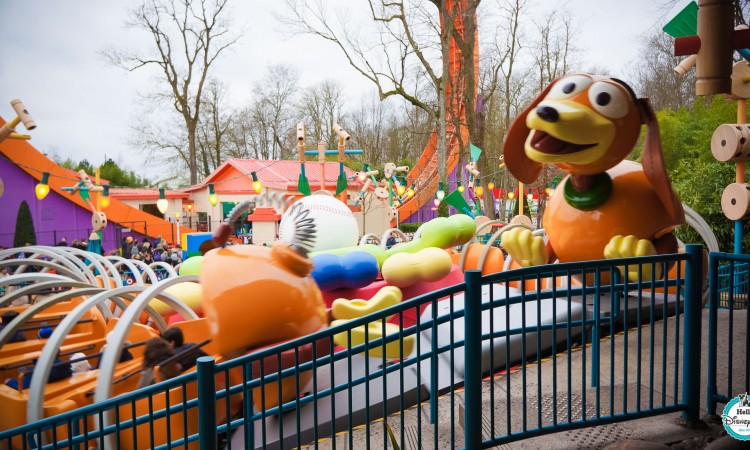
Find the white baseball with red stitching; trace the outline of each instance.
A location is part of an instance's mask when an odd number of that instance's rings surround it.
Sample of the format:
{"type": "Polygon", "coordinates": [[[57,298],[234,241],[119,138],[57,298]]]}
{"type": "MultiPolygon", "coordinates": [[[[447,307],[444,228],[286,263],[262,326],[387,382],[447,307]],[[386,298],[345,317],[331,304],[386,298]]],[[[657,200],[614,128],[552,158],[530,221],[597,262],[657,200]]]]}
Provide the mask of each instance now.
{"type": "MultiPolygon", "coordinates": [[[[329,250],[357,245],[359,234],[359,228],[356,220],[349,207],[336,198],[325,195],[312,195],[299,200],[294,204],[300,204],[300,208],[309,211],[309,217],[313,219],[316,233],[311,252],[329,250]]],[[[295,226],[291,213],[298,208],[289,208],[280,221],[279,240],[290,242],[294,234],[295,226]]]]}

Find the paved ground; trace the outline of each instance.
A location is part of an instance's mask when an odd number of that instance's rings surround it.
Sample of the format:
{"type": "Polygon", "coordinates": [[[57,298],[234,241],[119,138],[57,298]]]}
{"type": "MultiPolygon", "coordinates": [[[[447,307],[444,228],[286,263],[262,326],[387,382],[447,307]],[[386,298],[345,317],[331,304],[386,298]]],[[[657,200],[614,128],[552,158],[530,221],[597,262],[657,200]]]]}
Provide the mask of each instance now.
{"type": "MultiPolygon", "coordinates": [[[[600,414],[631,412],[671,404],[681,391],[682,370],[681,345],[675,346],[673,337],[677,320],[672,317],[641,327],[641,333],[630,330],[602,339],[600,348],[601,362],[600,383],[598,389],[590,385],[592,349],[589,345],[564,352],[487,379],[483,386],[483,432],[485,440],[494,435],[505,435],[565,421],[594,417],[599,409],[600,414]],[[654,397],[649,397],[649,386],[653,386],[654,397]],[[649,344],[653,333],[654,352],[649,344]]],[[[680,413],[669,413],[648,418],[571,431],[564,431],[501,445],[499,449],[599,449],[615,443],[622,448],[645,448],[646,441],[676,448],[723,448],[739,443],[728,436],[718,440],[724,433],[722,425],[715,423],[694,429],[676,424],[680,413]]],[[[403,449],[433,448],[437,440],[437,449],[460,448],[463,442],[463,391],[444,393],[438,404],[437,425],[430,425],[429,403],[413,407],[403,413],[389,416],[386,421],[403,449]]],[[[734,395],[747,391],[746,377],[750,360],[745,358],[748,337],[745,311],[735,313],[731,319],[729,311],[721,310],[718,316],[718,357],[717,367],[719,392],[734,395]],[[732,371],[734,383],[731,388],[727,386],[727,374],[732,371]]],[[[385,422],[381,419],[331,439],[320,440],[318,448],[356,449],[371,448],[392,448],[383,440],[387,433],[385,422]]],[[[701,415],[705,415],[708,329],[707,311],[704,311],[702,323],[701,415]]],[[[685,335],[680,328],[680,340],[685,335]]]]}

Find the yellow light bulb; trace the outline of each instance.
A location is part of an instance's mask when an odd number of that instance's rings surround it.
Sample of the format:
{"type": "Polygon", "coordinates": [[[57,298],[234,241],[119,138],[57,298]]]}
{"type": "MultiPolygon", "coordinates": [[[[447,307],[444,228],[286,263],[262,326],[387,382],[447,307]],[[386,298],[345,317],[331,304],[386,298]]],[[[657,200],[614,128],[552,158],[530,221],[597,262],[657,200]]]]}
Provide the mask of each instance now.
{"type": "Polygon", "coordinates": [[[459,185],[457,188],[457,189],[460,193],[464,193],[465,191],[465,187],[463,185],[459,185]]]}
{"type": "Polygon", "coordinates": [[[36,196],[38,200],[42,200],[46,197],[50,190],[48,185],[40,183],[36,185],[35,190],[36,196]]]}
{"type": "Polygon", "coordinates": [[[477,186],[475,189],[475,194],[479,197],[481,198],[483,195],[483,189],[481,186],[477,186]]]}
{"type": "Polygon", "coordinates": [[[402,185],[397,187],[397,194],[400,196],[402,196],[406,190],[406,188],[402,185]]]}
{"type": "Polygon", "coordinates": [[[407,192],[407,196],[410,198],[414,196],[415,193],[413,189],[409,189],[407,192]]]}
{"type": "Polygon", "coordinates": [[[508,193],[508,199],[513,200],[515,196],[514,191],[513,193],[512,191],[508,193]]]}
{"type": "Polygon", "coordinates": [[[50,189],[48,184],[49,176],[49,172],[44,172],[41,179],[40,183],[36,185],[35,190],[36,197],[40,200],[44,199],[49,192],[50,189]]]}
{"type": "Polygon", "coordinates": [[[260,194],[262,190],[262,182],[260,181],[254,181],[253,184],[253,188],[256,194],[260,194]]]}
{"type": "Polygon", "coordinates": [[[489,190],[493,190],[495,186],[493,182],[489,182],[487,186],[489,190]]]}
{"type": "Polygon", "coordinates": [[[210,194],[209,197],[209,202],[212,206],[216,206],[218,203],[218,196],[215,194],[210,194]]]}
{"type": "Polygon", "coordinates": [[[101,198],[101,206],[103,209],[107,208],[110,204],[110,198],[107,196],[105,196],[101,198]]]}

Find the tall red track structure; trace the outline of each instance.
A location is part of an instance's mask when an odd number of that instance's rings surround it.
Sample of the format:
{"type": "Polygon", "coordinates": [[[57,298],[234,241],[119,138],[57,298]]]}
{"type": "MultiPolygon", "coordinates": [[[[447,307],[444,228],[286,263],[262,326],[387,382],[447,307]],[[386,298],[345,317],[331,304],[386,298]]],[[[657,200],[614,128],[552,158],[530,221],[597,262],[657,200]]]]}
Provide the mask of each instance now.
{"type": "MultiPolygon", "coordinates": [[[[468,131],[465,125],[465,107],[464,103],[465,83],[462,76],[462,53],[453,37],[449,42],[448,79],[446,85],[447,139],[447,169],[446,173],[449,174],[458,169],[460,157],[460,147],[456,131],[456,122],[460,123],[458,132],[461,133],[462,141],[466,142],[468,138],[468,131]],[[455,121],[456,116],[461,120],[455,121]]],[[[432,134],[425,149],[417,162],[407,176],[408,184],[416,186],[415,195],[399,207],[399,222],[409,221],[422,208],[429,208],[438,189],[438,173],[437,130],[433,130],[432,134]]],[[[456,9],[455,13],[448,15],[454,17],[454,32],[465,37],[465,28],[463,18],[468,8],[468,0],[446,0],[446,10],[450,12],[456,9]]],[[[475,39],[474,54],[474,77],[478,80],[478,64],[479,58],[478,39],[475,39]]],[[[440,14],[441,28],[445,30],[445,17],[441,10],[440,14]]],[[[435,215],[422,215],[423,219],[430,218],[435,215]]],[[[476,89],[472,94],[476,99],[476,89]]],[[[476,12],[472,20],[476,21],[476,12]]]]}

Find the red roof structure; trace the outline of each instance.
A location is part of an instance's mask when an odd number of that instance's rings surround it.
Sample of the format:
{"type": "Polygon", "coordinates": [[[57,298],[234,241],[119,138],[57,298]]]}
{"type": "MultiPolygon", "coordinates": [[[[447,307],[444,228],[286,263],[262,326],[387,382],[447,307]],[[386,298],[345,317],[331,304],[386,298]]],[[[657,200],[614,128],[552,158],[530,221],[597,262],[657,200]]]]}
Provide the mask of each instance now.
{"type": "Polygon", "coordinates": [[[275,222],[281,220],[281,215],[277,213],[275,208],[269,207],[257,207],[253,212],[253,213],[247,216],[247,221],[252,222],[275,222]]]}
{"type": "MultiPolygon", "coordinates": [[[[263,183],[264,187],[286,191],[297,191],[297,184],[300,174],[300,162],[295,160],[263,160],[231,158],[227,160],[199,184],[187,188],[181,191],[189,192],[204,188],[209,183],[214,183],[216,192],[226,194],[245,194],[249,192],[253,192],[251,172],[255,172],[259,180],[263,183]]],[[[306,161],[305,166],[306,176],[313,191],[320,189],[321,185],[322,173],[325,172],[325,190],[336,190],[336,183],[340,170],[338,162],[327,162],[323,164],[316,161],[306,161]]],[[[359,189],[359,184],[353,179],[355,172],[344,166],[344,171],[350,189],[359,189]]]]}

